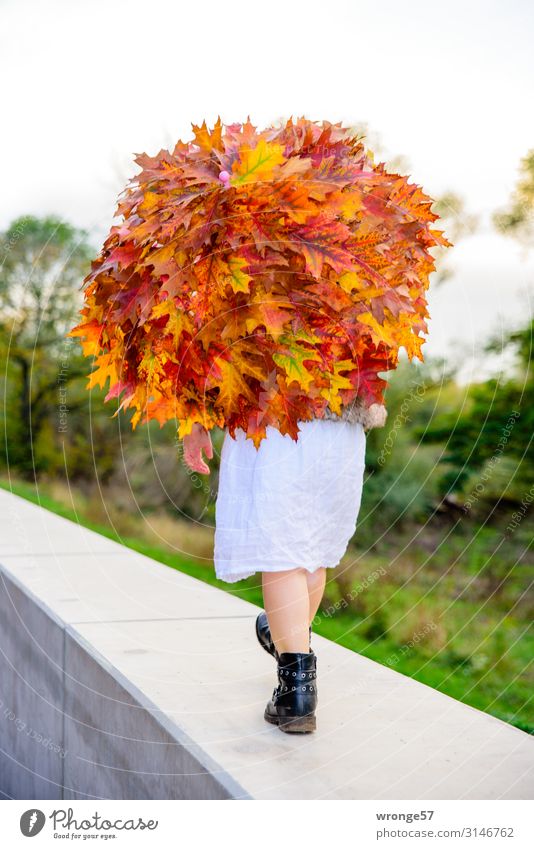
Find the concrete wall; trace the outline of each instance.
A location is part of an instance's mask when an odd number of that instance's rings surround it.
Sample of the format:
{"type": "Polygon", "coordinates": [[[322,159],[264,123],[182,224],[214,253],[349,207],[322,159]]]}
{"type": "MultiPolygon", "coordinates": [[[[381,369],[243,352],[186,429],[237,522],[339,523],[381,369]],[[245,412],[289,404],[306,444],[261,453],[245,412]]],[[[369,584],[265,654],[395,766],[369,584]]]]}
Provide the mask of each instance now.
{"type": "Polygon", "coordinates": [[[63,625],[50,611],[46,611],[4,573],[0,572],[0,773],[0,790],[9,797],[18,798],[54,799],[61,798],[63,782],[64,762],[61,749],[64,738],[64,655],[65,637],[63,625]]]}
{"type": "Polygon", "coordinates": [[[85,641],[2,569],[0,573],[0,789],[4,797],[20,799],[75,799],[98,798],[121,799],[224,799],[248,794],[182,732],[138,692],[85,641]]]}

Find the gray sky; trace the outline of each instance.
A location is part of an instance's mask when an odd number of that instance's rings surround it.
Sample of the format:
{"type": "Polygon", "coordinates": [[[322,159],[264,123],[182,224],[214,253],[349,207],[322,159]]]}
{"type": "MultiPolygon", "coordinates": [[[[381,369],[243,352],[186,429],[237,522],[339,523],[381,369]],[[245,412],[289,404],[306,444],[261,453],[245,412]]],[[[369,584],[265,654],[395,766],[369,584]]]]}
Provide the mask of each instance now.
{"type": "Polygon", "coordinates": [[[3,97],[3,171],[1,227],[18,215],[56,213],[91,231],[97,248],[110,226],[117,196],[129,174],[137,170],[131,159],[137,152],[154,152],[191,137],[191,123],[213,123],[219,113],[224,123],[246,120],[247,114],[258,127],[289,116],[367,124],[379,138],[385,156],[405,155],[413,178],[434,198],[447,189],[463,195],[468,211],[481,217],[481,231],[448,252],[455,278],[429,295],[432,319],[424,352],[458,356],[460,349],[451,341],[460,336],[466,373],[480,368],[480,345],[488,332],[528,316],[534,296],[534,258],[523,258],[519,246],[494,234],[488,223],[492,211],[506,204],[515,184],[519,161],[534,144],[533,76],[534,5],[528,2],[410,2],[333,0],[183,3],[166,0],[69,0],[0,2],[3,97]]]}

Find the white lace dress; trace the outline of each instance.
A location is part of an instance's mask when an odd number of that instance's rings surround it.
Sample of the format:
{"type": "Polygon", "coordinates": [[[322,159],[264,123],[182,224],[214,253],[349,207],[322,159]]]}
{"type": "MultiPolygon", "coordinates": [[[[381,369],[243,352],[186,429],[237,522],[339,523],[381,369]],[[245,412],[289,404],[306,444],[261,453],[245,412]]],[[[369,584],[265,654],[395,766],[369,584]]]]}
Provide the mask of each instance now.
{"type": "Polygon", "coordinates": [[[227,432],[222,446],[218,495],[216,503],[215,568],[217,577],[228,582],[235,582],[259,572],[276,572],[300,567],[312,572],[321,567],[334,567],[339,563],[355,530],[361,501],[365,462],[366,432],[361,421],[348,421],[336,418],[300,422],[298,442],[270,427],[258,450],[242,430],[237,430],[235,440],[227,432]]]}

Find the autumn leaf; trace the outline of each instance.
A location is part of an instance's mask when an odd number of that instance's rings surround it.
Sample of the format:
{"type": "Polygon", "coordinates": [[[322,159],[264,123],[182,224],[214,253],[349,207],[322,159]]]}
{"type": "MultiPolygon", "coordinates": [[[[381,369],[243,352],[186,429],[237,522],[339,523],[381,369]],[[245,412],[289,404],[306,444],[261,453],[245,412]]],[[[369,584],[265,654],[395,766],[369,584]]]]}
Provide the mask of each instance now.
{"type": "Polygon", "coordinates": [[[270,143],[260,139],[254,148],[246,146],[241,151],[239,159],[233,168],[232,185],[240,185],[260,181],[267,181],[272,179],[274,169],[285,162],[282,145],[270,143]]]}
{"type": "Polygon", "coordinates": [[[162,247],[156,250],[152,250],[143,264],[151,263],[153,270],[154,277],[160,277],[164,274],[171,275],[176,273],[178,267],[174,259],[175,246],[171,244],[162,247]]]}
{"type": "Polygon", "coordinates": [[[184,332],[193,333],[193,326],[190,318],[185,311],[177,307],[173,299],[167,299],[156,305],[152,309],[149,321],[166,316],[168,321],[162,331],[172,334],[174,345],[177,346],[181,337],[184,332]]]}
{"type": "Polygon", "coordinates": [[[273,361],[284,370],[286,376],[287,382],[296,381],[302,389],[307,390],[313,380],[313,375],[304,364],[307,361],[321,361],[321,357],[317,352],[296,343],[288,337],[281,337],[279,341],[283,343],[280,352],[273,355],[273,361]]]}
{"type": "Polygon", "coordinates": [[[295,232],[294,249],[299,250],[305,258],[307,272],[317,279],[322,278],[324,262],[337,272],[343,272],[353,267],[354,261],[351,251],[344,246],[344,242],[350,235],[350,231],[346,225],[341,222],[329,222],[324,217],[309,221],[295,232]]]}
{"type": "Polygon", "coordinates": [[[219,115],[212,131],[207,128],[205,120],[200,128],[192,123],[193,132],[195,136],[195,140],[201,149],[209,153],[215,148],[223,150],[222,135],[222,123],[219,115]]]}
{"type": "Polygon", "coordinates": [[[334,373],[323,373],[323,376],[327,379],[329,383],[328,387],[321,389],[320,395],[328,401],[330,407],[335,413],[340,414],[342,407],[342,397],[340,394],[341,390],[352,388],[352,383],[349,377],[339,372],[346,371],[350,372],[354,368],[354,364],[352,360],[346,360],[334,363],[334,373]]]}
{"type": "Polygon", "coordinates": [[[93,319],[86,323],[82,323],[74,328],[66,335],[69,337],[82,337],[82,349],[84,356],[95,356],[101,349],[102,324],[96,319],[93,319]]]}
{"type": "Polygon", "coordinates": [[[270,292],[260,291],[256,292],[250,303],[245,320],[246,332],[252,334],[260,326],[264,326],[268,333],[276,342],[287,329],[288,322],[291,320],[294,307],[287,298],[270,292]]]}
{"type": "Polygon", "coordinates": [[[87,389],[92,389],[97,385],[103,388],[109,378],[111,387],[119,380],[117,372],[116,363],[111,353],[106,353],[96,357],[96,363],[97,367],[89,376],[87,389]]]}
{"type": "Polygon", "coordinates": [[[236,362],[220,359],[216,361],[221,377],[219,384],[219,393],[217,397],[217,405],[222,407],[227,416],[233,411],[239,395],[254,404],[255,400],[253,392],[243,376],[243,363],[238,360],[236,362]]]}
{"type": "Polygon", "coordinates": [[[380,324],[371,312],[359,313],[358,320],[369,327],[371,336],[375,344],[384,343],[389,346],[393,347],[397,344],[395,336],[396,328],[388,322],[384,324],[380,324]]]}
{"type": "Polygon", "coordinates": [[[220,273],[220,279],[223,284],[228,283],[234,292],[243,292],[248,293],[250,284],[253,279],[251,275],[245,273],[243,269],[247,267],[248,263],[246,259],[238,256],[234,256],[229,258],[226,263],[219,263],[222,270],[220,273]]]}

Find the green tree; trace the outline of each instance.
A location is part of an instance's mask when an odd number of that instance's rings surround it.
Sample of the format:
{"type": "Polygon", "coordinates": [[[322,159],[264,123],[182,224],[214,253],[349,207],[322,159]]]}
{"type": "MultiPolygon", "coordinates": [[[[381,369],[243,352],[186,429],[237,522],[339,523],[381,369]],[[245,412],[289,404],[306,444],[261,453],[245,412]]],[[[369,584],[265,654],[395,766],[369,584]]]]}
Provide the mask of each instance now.
{"type": "MultiPolygon", "coordinates": [[[[427,429],[417,431],[422,442],[442,443],[445,447],[442,460],[446,470],[440,482],[444,492],[462,494],[466,506],[478,502],[521,501],[532,480],[534,461],[533,441],[534,429],[534,378],[532,366],[532,357],[534,334],[534,319],[524,327],[510,332],[503,338],[490,339],[485,347],[486,352],[501,354],[505,351],[513,351],[516,362],[515,373],[503,375],[469,387],[461,415],[454,410],[438,412],[427,429]]],[[[534,148],[521,160],[519,178],[507,209],[495,213],[493,220],[496,227],[502,232],[529,246],[534,244],[534,148]]]]}
{"type": "MultiPolygon", "coordinates": [[[[505,379],[502,375],[468,387],[461,414],[456,410],[440,411],[426,429],[421,428],[417,433],[422,443],[443,443],[445,447],[441,462],[446,470],[441,479],[441,487],[444,493],[461,493],[468,503],[504,500],[519,500],[532,476],[534,460],[533,438],[534,432],[534,382],[531,360],[534,320],[524,329],[509,333],[504,342],[504,348],[514,350],[516,357],[515,373],[505,379]]],[[[486,347],[487,352],[503,349],[503,341],[489,341],[486,347]]]]}
{"type": "MultiPolygon", "coordinates": [[[[34,449],[44,432],[56,417],[56,429],[61,428],[62,399],[69,384],[88,371],[76,345],[65,345],[65,335],[74,319],[81,300],[80,288],[83,277],[87,273],[92,252],[87,242],[87,233],[55,217],[40,218],[28,216],[16,219],[0,236],[0,356],[2,361],[4,436],[4,461],[25,477],[31,477],[39,462],[34,449]]],[[[81,404],[81,400],[70,404],[71,409],[81,404]]]]}

